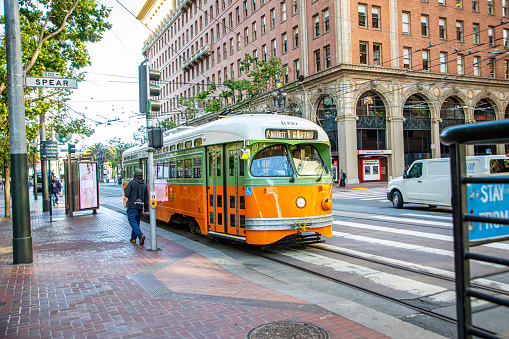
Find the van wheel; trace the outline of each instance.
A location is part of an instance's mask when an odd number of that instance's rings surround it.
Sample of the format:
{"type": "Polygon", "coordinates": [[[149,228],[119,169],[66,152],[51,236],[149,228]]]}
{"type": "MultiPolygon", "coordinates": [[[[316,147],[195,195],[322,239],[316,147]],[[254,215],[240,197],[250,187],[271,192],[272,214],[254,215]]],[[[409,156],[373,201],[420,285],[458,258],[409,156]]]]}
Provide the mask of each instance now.
{"type": "Polygon", "coordinates": [[[403,199],[401,193],[398,191],[394,191],[392,195],[392,203],[393,207],[398,208],[402,208],[403,204],[403,199]]]}
{"type": "Polygon", "coordinates": [[[436,205],[428,205],[430,209],[431,208],[435,208],[438,206],[436,205]]]}

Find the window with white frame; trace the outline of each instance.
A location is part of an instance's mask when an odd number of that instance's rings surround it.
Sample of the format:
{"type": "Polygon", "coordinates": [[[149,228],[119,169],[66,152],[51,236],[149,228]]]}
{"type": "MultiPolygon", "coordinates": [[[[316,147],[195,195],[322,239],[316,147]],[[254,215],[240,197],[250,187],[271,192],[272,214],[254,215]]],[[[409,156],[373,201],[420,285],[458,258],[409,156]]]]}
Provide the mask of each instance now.
{"type": "Polygon", "coordinates": [[[315,72],[317,72],[321,71],[321,57],[320,50],[316,50],[314,53],[315,61],[315,72]]]}
{"type": "Polygon", "coordinates": [[[299,77],[300,75],[300,66],[299,59],[295,59],[293,63],[295,75],[295,76],[296,81],[299,77]]]}
{"type": "Polygon", "coordinates": [[[459,9],[463,8],[462,0],[456,0],[456,1],[455,7],[457,8],[461,8],[459,9]]]}
{"type": "Polygon", "coordinates": [[[264,45],[262,45],[262,57],[265,62],[267,61],[267,47],[264,43],[264,45]]]}
{"type": "Polygon", "coordinates": [[[377,66],[381,66],[382,64],[382,45],[378,43],[373,43],[373,65],[377,66]]]}
{"type": "Polygon", "coordinates": [[[505,72],[505,77],[506,79],[509,78],[509,60],[504,60],[505,72]]]}
{"type": "Polygon", "coordinates": [[[288,52],[288,48],[287,44],[288,46],[287,39],[287,34],[286,31],[283,35],[282,33],[282,53],[284,54],[288,52]]]}
{"type": "Polygon", "coordinates": [[[463,21],[456,21],[456,31],[457,35],[456,38],[458,42],[462,42],[463,40],[463,21]]]}
{"type": "Polygon", "coordinates": [[[504,29],[503,32],[503,40],[504,48],[509,48],[509,31],[508,29],[504,29]]]}
{"type": "Polygon", "coordinates": [[[489,69],[489,76],[493,78],[493,76],[494,78],[496,73],[495,70],[495,65],[496,59],[497,58],[493,57],[491,58],[490,58],[488,63],[489,69]]]}
{"type": "Polygon", "coordinates": [[[457,57],[457,71],[459,75],[463,75],[464,73],[464,55],[458,54],[457,57]]]}
{"type": "Polygon", "coordinates": [[[299,33],[298,26],[295,26],[293,29],[293,48],[297,48],[299,45],[299,33]]]}
{"type": "Polygon", "coordinates": [[[402,33],[405,34],[409,34],[411,33],[410,26],[410,12],[402,12],[402,33]]]}
{"type": "Polygon", "coordinates": [[[314,37],[318,37],[320,34],[320,26],[319,15],[317,14],[313,16],[313,35],[314,37]]]}
{"type": "Polygon", "coordinates": [[[441,5],[445,5],[445,0],[438,0],[438,4],[441,5]]]}
{"type": "Polygon", "coordinates": [[[494,0],[487,0],[488,8],[488,14],[493,15],[494,13],[494,0]]]}
{"type": "Polygon", "coordinates": [[[292,0],[292,15],[294,15],[298,13],[298,0],[292,0]]]}
{"type": "Polygon", "coordinates": [[[480,76],[480,60],[481,60],[480,56],[474,56],[473,60],[473,72],[474,76],[480,76]]]}
{"type": "Polygon", "coordinates": [[[445,52],[440,52],[440,72],[445,73],[447,73],[447,53],[445,52]]]}
{"type": "Polygon", "coordinates": [[[274,39],[271,41],[272,53],[272,57],[276,57],[277,55],[277,50],[276,39],[274,39]]]}
{"type": "Polygon", "coordinates": [[[252,24],[252,37],[253,41],[257,39],[257,24],[258,23],[254,22],[252,24]]]}
{"type": "Polygon", "coordinates": [[[479,11],[478,6],[479,8],[478,0],[472,0],[472,10],[473,12],[477,12],[479,11]]]}
{"type": "Polygon", "coordinates": [[[372,6],[372,28],[377,29],[381,29],[381,7],[377,6],[372,6]]]}
{"type": "Polygon", "coordinates": [[[281,22],[285,22],[287,18],[286,6],[286,2],[284,1],[282,2],[281,3],[281,22]]]}
{"type": "Polygon", "coordinates": [[[424,37],[429,37],[429,19],[428,15],[421,15],[421,35],[424,37]]]}
{"type": "Polygon", "coordinates": [[[502,0],[502,14],[504,17],[508,17],[509,13],[509,11],[508,0],[502,0]]]}
{"type": "Polygon", "coordinates": [[[367,27],[367,5],[365,4],[358,4],[358,25],[361,27],[367,27]]]}
{"type": "Polygon", "coordinates": [[[473,44],[480,44],[480,25],[476,23],[473,23],[473,30],[472,34],[473,44]]]}
{"type": "Polygon", "coordinates": [[[271,29],[275,28],[276,24],[276,15],[275,10],[274,8],[270,10],[270,22],[271,26],[270,27],[271,29]]]}
{"type": "Polygon", "coordinates": [[[439,18],[439,38],[442,39],[447,39],[446,20],[445,18],[439,18]]]}
{"type": "Polygon", "coordinates": [[[322,12],[323,24],[323,31],[324,33],[329,32],[330,28],[329,14],[329,10],[327,9],[322,12]]]}
{"type": "Polygon", "coordinates": [[[266,33],[266,18],[264,14],[261,18],[262,34],[262,35],[266,33]]]}
{"type": "Polygon", "coordinates": [[[411,53],[412,55],[411,48],[409,47],[403,47],[403,68],[407,69],[411,69],[411,53]]]}
{"type": "Polygon", "coordinates": [[[366,64],[366,66],[369,62],[368,55],[368,42],[360,42],[359,45],[359,58],[360,56],[359,63],[362,64],[366,64]]]}
{"type": "Polygon", "coordinates": [[[422,50],[422,60],[423,70],[429,70],[431,69],[430,60],[430,51],[428,50],[422,50]]]}
{"type": "Polygon", "coordinates": [[[495,40],[494,27],[490,26],[488,29],[488,42],[490,47],[493,47],[495,44],[495,40]]]}
{"type": "Polygon", "coordinates": [[[331,60],[330,45],[326,45],[328,46],[324,47],[325,66],[325,68],[330,68],[331,66],[331,60]]]}
{"type": "Polygon", "coordinates": [[[244,27],[244,44],[245,46],[248,45],[249,41],[249,30],[247,26],[245,29],[244,27]]]}

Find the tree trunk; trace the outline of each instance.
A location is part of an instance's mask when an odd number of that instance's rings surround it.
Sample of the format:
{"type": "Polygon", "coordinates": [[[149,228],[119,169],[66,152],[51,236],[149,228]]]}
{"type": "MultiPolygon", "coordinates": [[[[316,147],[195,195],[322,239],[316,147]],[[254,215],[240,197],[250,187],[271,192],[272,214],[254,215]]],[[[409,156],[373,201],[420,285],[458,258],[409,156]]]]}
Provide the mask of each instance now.
{"type": "Polygon", "coordinates": [[[10,197],[10,167],[9,158],[5,156],[4,161],[4,171],[5,175],[4,182],[5,212],[5,217],[7,218],[11,217],[11,211],[10,204],[11,206],[10,197]]]}

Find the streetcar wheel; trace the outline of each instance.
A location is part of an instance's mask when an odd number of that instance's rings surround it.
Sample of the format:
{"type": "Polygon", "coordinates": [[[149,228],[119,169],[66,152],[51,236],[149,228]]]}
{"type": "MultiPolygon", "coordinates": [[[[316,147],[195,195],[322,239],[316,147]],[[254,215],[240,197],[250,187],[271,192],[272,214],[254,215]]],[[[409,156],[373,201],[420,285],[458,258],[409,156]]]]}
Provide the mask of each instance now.
{"type": "Polygon", "coordinates": [[[403,204],[403,199],[401,193],[398,191],[394,191],[392,195],[392,203],[393,207],[398,208],[402,208],[403,204]]]}
{"type": "Polygon", "coordinates": [[[195,220],[194,219],[189,222],[189,228],[191,233],[194,234],[199,233],[200,231],[199,226],[195,220]]]}

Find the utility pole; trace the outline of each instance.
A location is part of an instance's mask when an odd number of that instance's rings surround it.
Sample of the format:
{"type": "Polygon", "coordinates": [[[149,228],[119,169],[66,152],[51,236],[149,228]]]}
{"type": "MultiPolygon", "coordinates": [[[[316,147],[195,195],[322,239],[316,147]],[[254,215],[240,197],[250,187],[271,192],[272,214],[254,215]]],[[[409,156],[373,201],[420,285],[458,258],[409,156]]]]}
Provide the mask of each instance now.
{"type": "Polygon", "coordinates": [[[8,107],[9,125],[12,192],[13,257],[13,264],[29,264],[33,262],[32,242],[30,220],[28,190],[27,149],[24,102],[23,81],[19,8],[19,2],[15,0],[4,0],[5,26],[5,33],[7,64],[6,66],[7,74],[8,107]]]}

